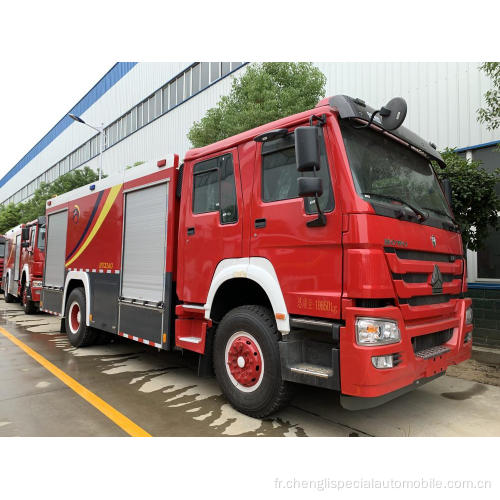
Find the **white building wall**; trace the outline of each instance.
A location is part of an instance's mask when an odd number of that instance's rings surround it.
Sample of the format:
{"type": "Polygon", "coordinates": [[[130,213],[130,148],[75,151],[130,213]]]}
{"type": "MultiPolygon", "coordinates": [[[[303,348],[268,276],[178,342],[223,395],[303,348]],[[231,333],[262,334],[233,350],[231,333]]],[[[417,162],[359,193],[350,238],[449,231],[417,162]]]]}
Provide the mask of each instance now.
{"type": "Polygon", "coordinates": [[[490,79],[478,69],[480,63],[475,62],[397,63],[350,63],[316,63],[327,77],[327,95],[345,94],[362,99],[375,108],[384,104],[392,97],[401,96],[408,102],[408,114],[404,125],[424,138],[435,143],[440,150],[446,147],[468,147],[493,141],[500,140],[500,132],[489,131],[477,121],[477,110],[484,105],[483,94],[492,87],[490,79]]]}
{"type": "MultiPolygon", "coordinates": [[[[483,104],[482,97],[490,87],[490,80],[478,69],[479,63],[316,63],[327,77],[326,95],[345,94],[361,98],[374,107],[383,105],[393,96],[402,96],[408,101],[408,114],[405,125],[426,139],[436,143],[439,149],[446,147],[467,147],[500,139],[500,132],[493,133],[477,122],[477,109],[483,104]]],[[[104,172],[111,173],[135,162],[156,159],[169,152],[177,152],[181,157],[190,147],[186,135],[193,122],[199,120],[210,107],[214,106],[222,95],[229,92],[233,78],[226,77],[111,147],[103,155],[104,172]]],[[[140,63],[135,66],[81,116],[90,123],[107,125],[140,102],[188,66],[187,62],[171,63],[140,63]]],[[[5,200],[93,136],[96,132],[83,125],[74,122],[16,175],[0,188],[0,202],[5,200]]],[[[95,158],[85,163],[97,170],[99,160],[95,158]]],[[[244,66],[232,75],[236,76],[246,70],[244,66]]]]}

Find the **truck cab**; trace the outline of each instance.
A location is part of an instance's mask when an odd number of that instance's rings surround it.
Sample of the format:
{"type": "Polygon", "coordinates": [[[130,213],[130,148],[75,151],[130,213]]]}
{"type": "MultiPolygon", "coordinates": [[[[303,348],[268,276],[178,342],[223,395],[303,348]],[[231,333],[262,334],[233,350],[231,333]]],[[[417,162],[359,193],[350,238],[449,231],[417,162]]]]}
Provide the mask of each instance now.
{"type": "Polygon", "coordinates": [[[7,231],[4,236],[5,240],[5,246],[4,251],[5,255],[4,260],[4,267],[2,279],[2,288],[4,292],[6,302],[8,303],[16,301],[18,297],[18,293],[20,274],[22,231],[24,224],[21,224],[7,231]]]}
{"type": "Polygon", "coordinates": [[[434,146],[400,125],[407,109],[397,100],[376,111],[361,100],[342,95],[322,100],[315,109],[286,118],[187,153],[183,165],[177,259],[177,288],[183,324],[175,344],[186,349],[213,344],[215,374],[231,404],[251,416],[262,416],[279,407],[286,398],[289,381],[339,390],[343,407],[354,409],[376,406],[444,374],[448,366],[470,358],[472,341],[472,301],[466,297],[466,271],[461,235],[431,162],[444,163],[434,146]]]}
{"type": "Polygon", "coordinates": [[[40,297],[45,259],[45,248],[46,220],[45,216],[41,216],[36,219],[26,224],[22,231],[22,238],[20,262],[21,274],[18,290],[18,297],[22,304],[26,314],[33,314],[39,310],[40,301],[40,297]]]}

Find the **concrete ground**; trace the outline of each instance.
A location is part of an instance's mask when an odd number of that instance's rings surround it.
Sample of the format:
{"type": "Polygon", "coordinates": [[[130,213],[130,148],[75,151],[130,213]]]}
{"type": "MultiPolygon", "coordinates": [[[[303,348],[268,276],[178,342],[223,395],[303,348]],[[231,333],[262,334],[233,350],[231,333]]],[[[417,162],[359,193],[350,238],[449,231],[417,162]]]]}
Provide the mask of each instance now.
{"type": "MultiPolygon", "coordinates": [[[[59,319],[45,314],[25,316],[19,304],[7,304],[0,299],[0,325],[128,418],[154,436],[500,436],[500,387],[476,381],[468,369],[470,380],[458,378],[464,374],[456,369],[453,376],[444,376],[407,395],[374,409],[352,412],[342,409],[335,392],[304,386],[300,386],[290,406],[272,417],[264,420],[250,418],[233,410],[222,395],[214,378],[197,378],[193,357],[179,353],[160,352],[150,347],[117,337],[113,343],[78,349],[73,348],[59,331],[59,319]]],[[[0,436],[123,436],[127,433],[0,333],[0,436]]],[[[492,365],[490,360],[490,373],[499,378],[499,368],[492,365]]]]}

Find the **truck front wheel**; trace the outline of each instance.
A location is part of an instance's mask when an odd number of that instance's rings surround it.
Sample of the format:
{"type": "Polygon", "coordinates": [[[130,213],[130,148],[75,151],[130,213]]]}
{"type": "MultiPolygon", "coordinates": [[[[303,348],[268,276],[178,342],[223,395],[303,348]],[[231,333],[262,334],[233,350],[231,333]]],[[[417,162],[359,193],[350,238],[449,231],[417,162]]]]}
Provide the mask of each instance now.
{"type": "Polygon", "coordinates": [[[23,284],[21,299],[22,297],[22,301],[24,312],[28,315],[33,314],[37,312],[37,308],[35,303],[31,300],[31,294],[29,293],[28,286],[24,285],[23,284]]]}
{"type": "Polygon", "coordinates": [[[65,325],[68,338],[71,344],[75,347],[82,347],[90,345],[94,343],[96,336],[96,332],[86,325],[86,302],[84,292],[82,288],[75,288],[70,294],[66,303],[65,316],[65,325]]]}
{"type": "Polygon", "coordinates": [[[234,408],[243,413],[255,418],[265,417],[277,411],[288,403],[291,396],[291,384],[282,380],[278,342],[280,335],[271,311],[262,306],[253,305],[237,307],[226,314],[219,325],[215,336],[213,353],[215,374],[222,391],[234,408]]]}

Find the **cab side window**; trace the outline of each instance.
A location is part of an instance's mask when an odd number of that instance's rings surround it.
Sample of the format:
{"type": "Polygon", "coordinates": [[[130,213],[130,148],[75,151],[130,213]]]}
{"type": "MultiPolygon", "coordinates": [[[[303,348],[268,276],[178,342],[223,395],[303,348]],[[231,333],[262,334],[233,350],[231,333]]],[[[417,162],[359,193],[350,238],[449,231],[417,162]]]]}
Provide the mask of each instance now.
{"type": "Polygon", "coordinates": [[[209,213],[218,211],[220,214],[220,223],[224,224],[237,222],[238,218],[234,168],[232,155],[230,153],[198,163],[194,166],[193,173],[193,214],[209,213]]]}
{"type": "MultiPolygon", "coordinates": [[[[262,201],[269,202],[298,198],[298,190],[297,179],[302,176],[313,176],[313,172],[298,172],[296,166],[294,138],[293,132],[285,137],[263,143],[261,152],[262,158],[262,201]]],[[[323,134],[321,130],[320,137],[320,151],[321,157],[320,168],[317,174],[322,180],[323,186],[323,193],[319,199],[321,209],[326,212],[332,211],[334,207],[334,200],[323,134]]],[[[306,214],[313,214],[317,212],[314,198],[304,198],[306,214]]]]}

